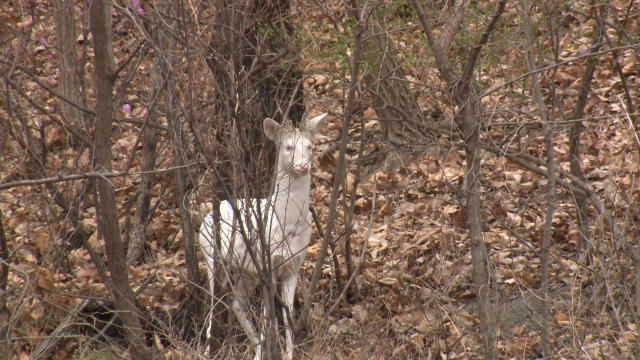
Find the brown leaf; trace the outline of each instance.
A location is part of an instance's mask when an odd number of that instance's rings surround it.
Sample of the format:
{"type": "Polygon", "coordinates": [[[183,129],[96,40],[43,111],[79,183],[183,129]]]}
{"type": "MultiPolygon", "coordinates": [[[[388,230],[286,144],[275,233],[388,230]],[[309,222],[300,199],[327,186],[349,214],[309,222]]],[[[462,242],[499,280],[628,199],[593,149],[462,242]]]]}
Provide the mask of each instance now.
{"type": "Polygon", "coordinates": [[[380,279],[376,282],[389,286],[393,286],[397,284],[398,284],[398,282],[397,278],[390,277],[387,277],[380,279]]]}
{"type": "Polygon", "coordinates": [[[639,63],[631,62],[629,63],[623,67],[622,71],[625,76],[627,76],[637,74],[640,70],[640,65],[639,63]]]}
{"type": "Polygon", "coordinates": [[[328,181],[332,179],[333,175],[325,171],[319,171],[321,172],[317,172],[313,173],[314,176],[323,180],[328,181]]]}

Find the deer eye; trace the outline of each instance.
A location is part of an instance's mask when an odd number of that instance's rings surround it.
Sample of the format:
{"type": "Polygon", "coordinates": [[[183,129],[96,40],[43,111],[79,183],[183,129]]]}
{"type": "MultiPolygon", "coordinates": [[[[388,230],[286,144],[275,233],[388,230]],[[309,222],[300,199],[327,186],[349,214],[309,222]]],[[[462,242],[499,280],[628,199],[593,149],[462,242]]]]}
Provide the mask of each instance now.
{"type": "Polygon", "coordinates": [[[293,150],[293,146],[291,145],[286,145],[285,149],[287,150],[285,151],[291,151],[293,150]]]}

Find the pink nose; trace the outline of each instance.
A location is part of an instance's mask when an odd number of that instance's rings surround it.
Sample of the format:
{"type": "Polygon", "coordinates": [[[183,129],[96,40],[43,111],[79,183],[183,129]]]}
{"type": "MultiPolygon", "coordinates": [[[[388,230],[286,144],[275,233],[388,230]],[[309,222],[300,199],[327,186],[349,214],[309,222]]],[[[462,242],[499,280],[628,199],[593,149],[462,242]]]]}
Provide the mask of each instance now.
{"type": "Polygon", "coordinates": [[[309,171],[309,167],[310,167],[309,163],[304,163],[300,165],[300,171],[305,172],[309,171]]]}

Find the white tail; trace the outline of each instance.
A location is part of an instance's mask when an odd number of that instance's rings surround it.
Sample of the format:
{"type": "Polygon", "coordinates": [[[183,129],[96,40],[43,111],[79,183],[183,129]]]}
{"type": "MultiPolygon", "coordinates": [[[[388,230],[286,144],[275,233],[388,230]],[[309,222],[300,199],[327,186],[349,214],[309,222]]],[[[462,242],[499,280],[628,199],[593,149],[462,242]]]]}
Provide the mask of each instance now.
{"type": "MultiPolygon", "coordinates": [[[[266,118],[263,123],[265,135],[277,144],[278,149],[277,172],[274,192],[270,199],[252,199],[248,205],[246,200],[237,200],[235,204],[241,213],[240,219],[235,215],[233,208],[227,200],[220,203],[220,249],[215,250],[215,226],[212,213],[208,213],[201,226],[199,240],[207,264],[213,308],[214,302],[214,255],[222,262],[226,269],[236,274],[233,286],[235,296],[231,308],[255,349],[255,360],[261,360],[261,345],[263,337],[249,319],[246,311],[250,296],[259,282],[258,270],[264,262],[264,254],[271,254],[272,280],[282,282],[282,298],[289,311],[293,310],[293,302],[301,264],[305,257],[310,240],[312,219],[309,210],[309,198],[311,178],[312,139],[327,113],[306,121],[299,129],[294,129],[289,120],[280,125],[272,119],[266,118]],[[257,235],[259,218],[258,214],[262,214],[265,236],[265,240],[270,246],[264,251],[257,235]],[[248,234],[251,247],[258,261],[258,266],[252,261],[245,241],[242,236],[243,232],[248,234]],[[243,231],[239,230],[238,221],[242,221],[243,231]],[[250,221],[245,218],[249,213],[250,221]]],[[[284,321],[286,340],[286,352],[291,360],[293,353],[292,325],[285,314],[284,321]]],[[[210,336],[211,318],[207,330],[207,338],[210,336]]]]}

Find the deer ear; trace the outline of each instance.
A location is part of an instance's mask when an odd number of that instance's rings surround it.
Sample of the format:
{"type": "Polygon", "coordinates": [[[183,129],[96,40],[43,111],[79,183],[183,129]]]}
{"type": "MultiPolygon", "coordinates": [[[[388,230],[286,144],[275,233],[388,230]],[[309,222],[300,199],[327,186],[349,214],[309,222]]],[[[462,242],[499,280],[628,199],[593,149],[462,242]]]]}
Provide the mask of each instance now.
{"type": "Polygon", "coordinates": [[[305,132],[307,133],[309,137],[313,137],[315,134],[319,129],[322,124],[324,119],[328,114],[329,113],[325,113],[323,114],[315,117],[307,121],[304,128],[305,132]]]}
{"type": "Polygon", "coordinates": [[[269,118],[265,118],[263,122],[263,126],[265,135],[272,141],[276,141],[279,129],[280,129],[280,125],[274,120],[269,118]]]}

